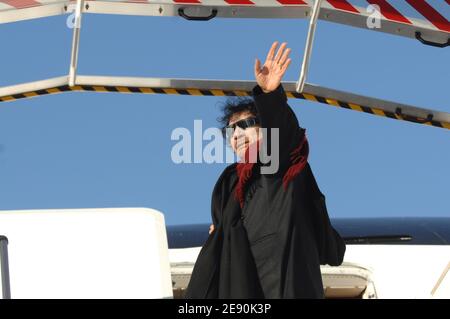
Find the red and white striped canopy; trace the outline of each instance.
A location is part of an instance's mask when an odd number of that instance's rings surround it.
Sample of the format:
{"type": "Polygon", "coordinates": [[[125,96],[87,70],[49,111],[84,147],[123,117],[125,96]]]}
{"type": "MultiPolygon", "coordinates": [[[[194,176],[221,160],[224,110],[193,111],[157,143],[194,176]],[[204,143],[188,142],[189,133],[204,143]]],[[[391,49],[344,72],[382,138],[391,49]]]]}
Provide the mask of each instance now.
{"type": "MultiPolygon", "coordinates": [[[[401,36],[416,38],[419,31],[423,37],[432,41],[444,43],[448,41],[450,33],[450,0],[323,0],[319,19],[368,29],[365,22],[370,15],[368,10],[370,5],[375,6],[379,9],[382,22],[382,26],[376,30],[401,36]]],[[[217,17],[222,18],[307,18],[315,1],[311,0],[127,0],[84,0],[86,5],[83,9],[84,13],[122,14],[133,15],[166,16],[178,16],[178,10],[168,10],[174,8],[217,10],[217,17]]],[[[62,0],[0,0],[0,24],[5,23],[48,16],[65,14],[74,10],[76,1],[62,0]]]]}

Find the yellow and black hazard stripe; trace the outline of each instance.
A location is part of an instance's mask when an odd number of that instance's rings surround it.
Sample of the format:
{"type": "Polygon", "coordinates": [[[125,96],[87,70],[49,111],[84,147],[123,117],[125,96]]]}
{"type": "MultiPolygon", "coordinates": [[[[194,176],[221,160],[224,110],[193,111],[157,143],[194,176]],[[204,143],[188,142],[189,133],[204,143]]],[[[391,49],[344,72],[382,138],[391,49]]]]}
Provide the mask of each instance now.
{"type": "Polygon", "coordinates": [[[365,106],[357,104],[341,101],[335,99],[327,98],[316,95],[312,95],[304,93],[290,92],[286,92],[286,96],[294,98],[298,98],[321,103],[343,108],[350,109],[355,111],[368,113],[374,115],[391,118],[392,119],[408,121],[420,124],[428,125],[443,128],[450,129],[450,123],[448,122],[433,120],[433,116],[430,114],[425,118],[418,117],[404,114],[403,113],[401,108],[397,108],[394,112],[389,111],[378,108],[365,106]]]}
{"type": "MultiPolygon", "coordinates": [[[[145,87],[117,86],[104,86],[82,85],[76,85],[71,87],[66,85],[56,87],[0,97],[0,102],[10,101],[37,96],[73,91],[111,92],[120,93],[133,93],[156,94],[172,94],[202,96],[251,96],[253,92],[242,90],[199,89],[193,88],[189,89],[145,87]]],[[[403,120],[421,124],[450,129],[450,123],[441,121],[433,120],[432,114],[426,118],[422,118],[409,115],[403,114],[401,109],[399,108],[394,112],[383,110],[379,108],[363,106],[343,101],[305,93],[298,93],[294,91],[286,91],[287,98],[295,98],[327,104],[333,106],[390,118],[398,120],[403,120]]]]}

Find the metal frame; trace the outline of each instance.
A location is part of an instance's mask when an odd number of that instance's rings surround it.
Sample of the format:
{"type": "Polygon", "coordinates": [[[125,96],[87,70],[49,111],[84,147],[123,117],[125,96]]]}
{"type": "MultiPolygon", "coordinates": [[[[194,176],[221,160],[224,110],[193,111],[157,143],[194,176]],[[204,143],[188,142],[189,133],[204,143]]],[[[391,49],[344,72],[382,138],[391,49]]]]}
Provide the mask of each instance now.
{"type": "Polygon", "coordinates": [[[0,261],[1,271],[2,291],[2,295],[3,299],[11,299],[10,279],[9,272],[8,247],[8,241],[7,237],[0,235],[0,261]]]}
{"type": "MultiPolygon", "coordinates": [[[[222,18],[281,18],[294,19],[308,18],[312,9],[313,0],[304,0],[306,4],[282,5],[275,0],[253,0],[254,5],[232,5],[220,0],[204,0],[200,3],[177,3],[171,0],[155,0],[157,1],[137,3],[114,1],[85,1],[83,13],[111,14],[144,16],[179,17],[179,9],[185,9],[190,16],[201,17],[209,15],[214,10],[218,11],[215,17],[222,18]]],[[[351,12],[337,9],[324,0],[318,19],[379,32],[383,32],[395,35],[417,39],[417,32],[426,41],[434,43],[448,43],[450,33],[438,29],[426,20],[407,17],[411,24],[395,21],[381,16],[381,29],[367,29],[367,20],[371,15],[362,7],[354,6],[357,12],[351,12]]],[[[66,14],[72,11],[69,5],[72,1],[65,0],[29,8],[8,10],[0,10],[0,24],[30,19],[66,14]]]]}
{"type": "Polygon", "coordinates": [[[66,14],[68,5],[70,1],[65,0],[60,2],[48,4],[41,6],[19,9],[8,10],[0,11],[0,24],[7,23],[22,21],[27,20],[47,17],[66,14]]]}
{"type": "Polygon", "coordinates": [[[311,17],[309,27],[304,54],[304,58],[302,62],[302,66],[300,75],[299,79],[297,83],[296,90],[298,92],[302,92],[305,84],[310,60],[314,38],[317,22],[321,6],[322,0],[315,0],[313,11],[311,17]]]}
{"type": "Polygon", "coordinates": [[[436,292],[437,291],[444,280],[444,279],[450,271],[450,262],[449,262],[443,271],[438,280],[433,288],[431,292],[431,296],[435,297],[434,296],[436,292]]]}
{"type": "MultiPolygon", "coordinates": [[[[450,114],[446,113],[363,96],[305,83],[311,54],[316,25],[319,19],[365,28],[369,14],[359,7],[358,14],[336,9],[325,0],[316,0],[312,9],[313,0],[307,0],[308,3],[290,6],[274,4],[274,0],[257,0],[256,5],[250,6],[229,5],[218,0],[202,0],[202,4],[176,4],[171,0],[158,0],[158,2],[146,3],[76,0],[75,8],[70,1],[65,0],[38,7],[6,11],[0,11],[0,23],[16,21],[71,12],[75,13],[75,27],[73,33],[69,74],[61,77],[0,88],[0,102],[17,100],[17,99],[67,91],[82,91],[154,93],[167,93],[199,95],[190,93],[203,91],[208,95],[219,95],[216,91],[228,92],[221,95],[249,95],[255,83],[248,81],[226,81],[183,79],[143,78],[89,76],[77,76],[77,69],[82,13],[122,14],[152,16],[181,16],[189,20],[209,20],[216,17],[229,18],[303,18],[311,16],[304,58],[298,83],[285,83],[285,89],[289,98],[300,98],[377,115],[450,129],[450,114]]],[[[409,19],[413,24],[401,23],[382,18],[383,28],[378,31],[414,38],[418,38],[418,31],[422,42],[448,40],[449,32],[442,31],[421,20],[409,19]]]]}
{"type": "Polygon", "coordinates": [[[69,73],[69,86],[75,86],[76,72],[78,59],[79,43],[80,39],[81,23],[82,13],[84,2],[84,0],[77,0],[77,6],[76,4],[74,27],[72,45],[71,55],[71,59],[69,73]]]}
{"type": "MultiPolygon", "coordinates": [[[[252,94],[252,90],[256,83],[252,81],[230,80],[209,80],[137,77],[121,77],[77,75],[75,87],[69,86],[69,77],[65,76],[29,83],[0,88],[0,101],[13,101],[18,99],[63,92],[80,91],[99,92],[165,94],[177,94],[207,96],[244,96],[252,94]]],[[[450,129],[450,113],[431,110],[350,93],[305,83],[304,89],[300,94],[296,90],[297,82],[282,82],[288,98],[298,98],[344,108],[399,120],[403,120],[443,128],[450,129]]]]}
{"type": "MultiPolygon", "coordinates": [[[[0,99],[6,96],[11,96],[21,94],[25,94],[26,97],[31,97],[39,95],[36,93],[27,94],[27,92],[38,92],[38,91],[69,84],[68,80],[68,76],[63,76],[61,77],[48,79],[9,86],[4,87],[0,87],[0,99]]],[[[9,101],[9,99],[5,99],[7,100],[2,101],[9,101]]]]}

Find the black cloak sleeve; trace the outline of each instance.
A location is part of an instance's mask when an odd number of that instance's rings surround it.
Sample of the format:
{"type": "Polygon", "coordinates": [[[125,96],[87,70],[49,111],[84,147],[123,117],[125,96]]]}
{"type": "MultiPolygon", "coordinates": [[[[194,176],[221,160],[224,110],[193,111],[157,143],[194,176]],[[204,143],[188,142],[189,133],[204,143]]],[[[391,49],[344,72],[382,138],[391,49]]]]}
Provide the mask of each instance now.
{"type": "Polygon", "coordinates": [[[272,138],[271,129],[278,129],[279,135],[279,149],[280,167],[283,167],[289,163],[291,151],[297,146],[305,131],[305,129],[299,126],[299,122],[295,114],[287,102],[287,96],[281,84],[275,90],[268,93],[264,93],[259,85],[256,85],[253,89],[253,95],[256,107],[258,111],[262,127],[268,129],[262,133],[265,133],[264,146],[270,151],[272,146],[271,144],[272,138]]]}

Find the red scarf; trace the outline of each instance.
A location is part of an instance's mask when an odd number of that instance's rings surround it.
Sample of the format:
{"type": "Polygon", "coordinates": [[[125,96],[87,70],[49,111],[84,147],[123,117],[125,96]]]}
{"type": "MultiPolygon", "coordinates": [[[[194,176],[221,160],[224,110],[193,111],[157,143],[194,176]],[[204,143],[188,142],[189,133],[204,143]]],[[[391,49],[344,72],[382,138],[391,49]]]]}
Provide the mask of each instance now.
{"type": "MultiPolygon", "coordinates": [[[[236,169],[238,177],[238,182],[235,191],[235,198],[240,204],[241,209],[243,208],[244,202],[245,187],[252,175],[255,162],[259,151],[261,140],[259,140],[248,147],[242,160],[237,164],[236,169]],[[253,156],[249,162],[250,153],[253,156]]],[[[305,133],[302,139],[298,146],[290,153],[290,165],[283,177],[283,188],[286,189],[290,181],[300,173],[306,165],[309,153],[309,146],[305,133]]]]}

